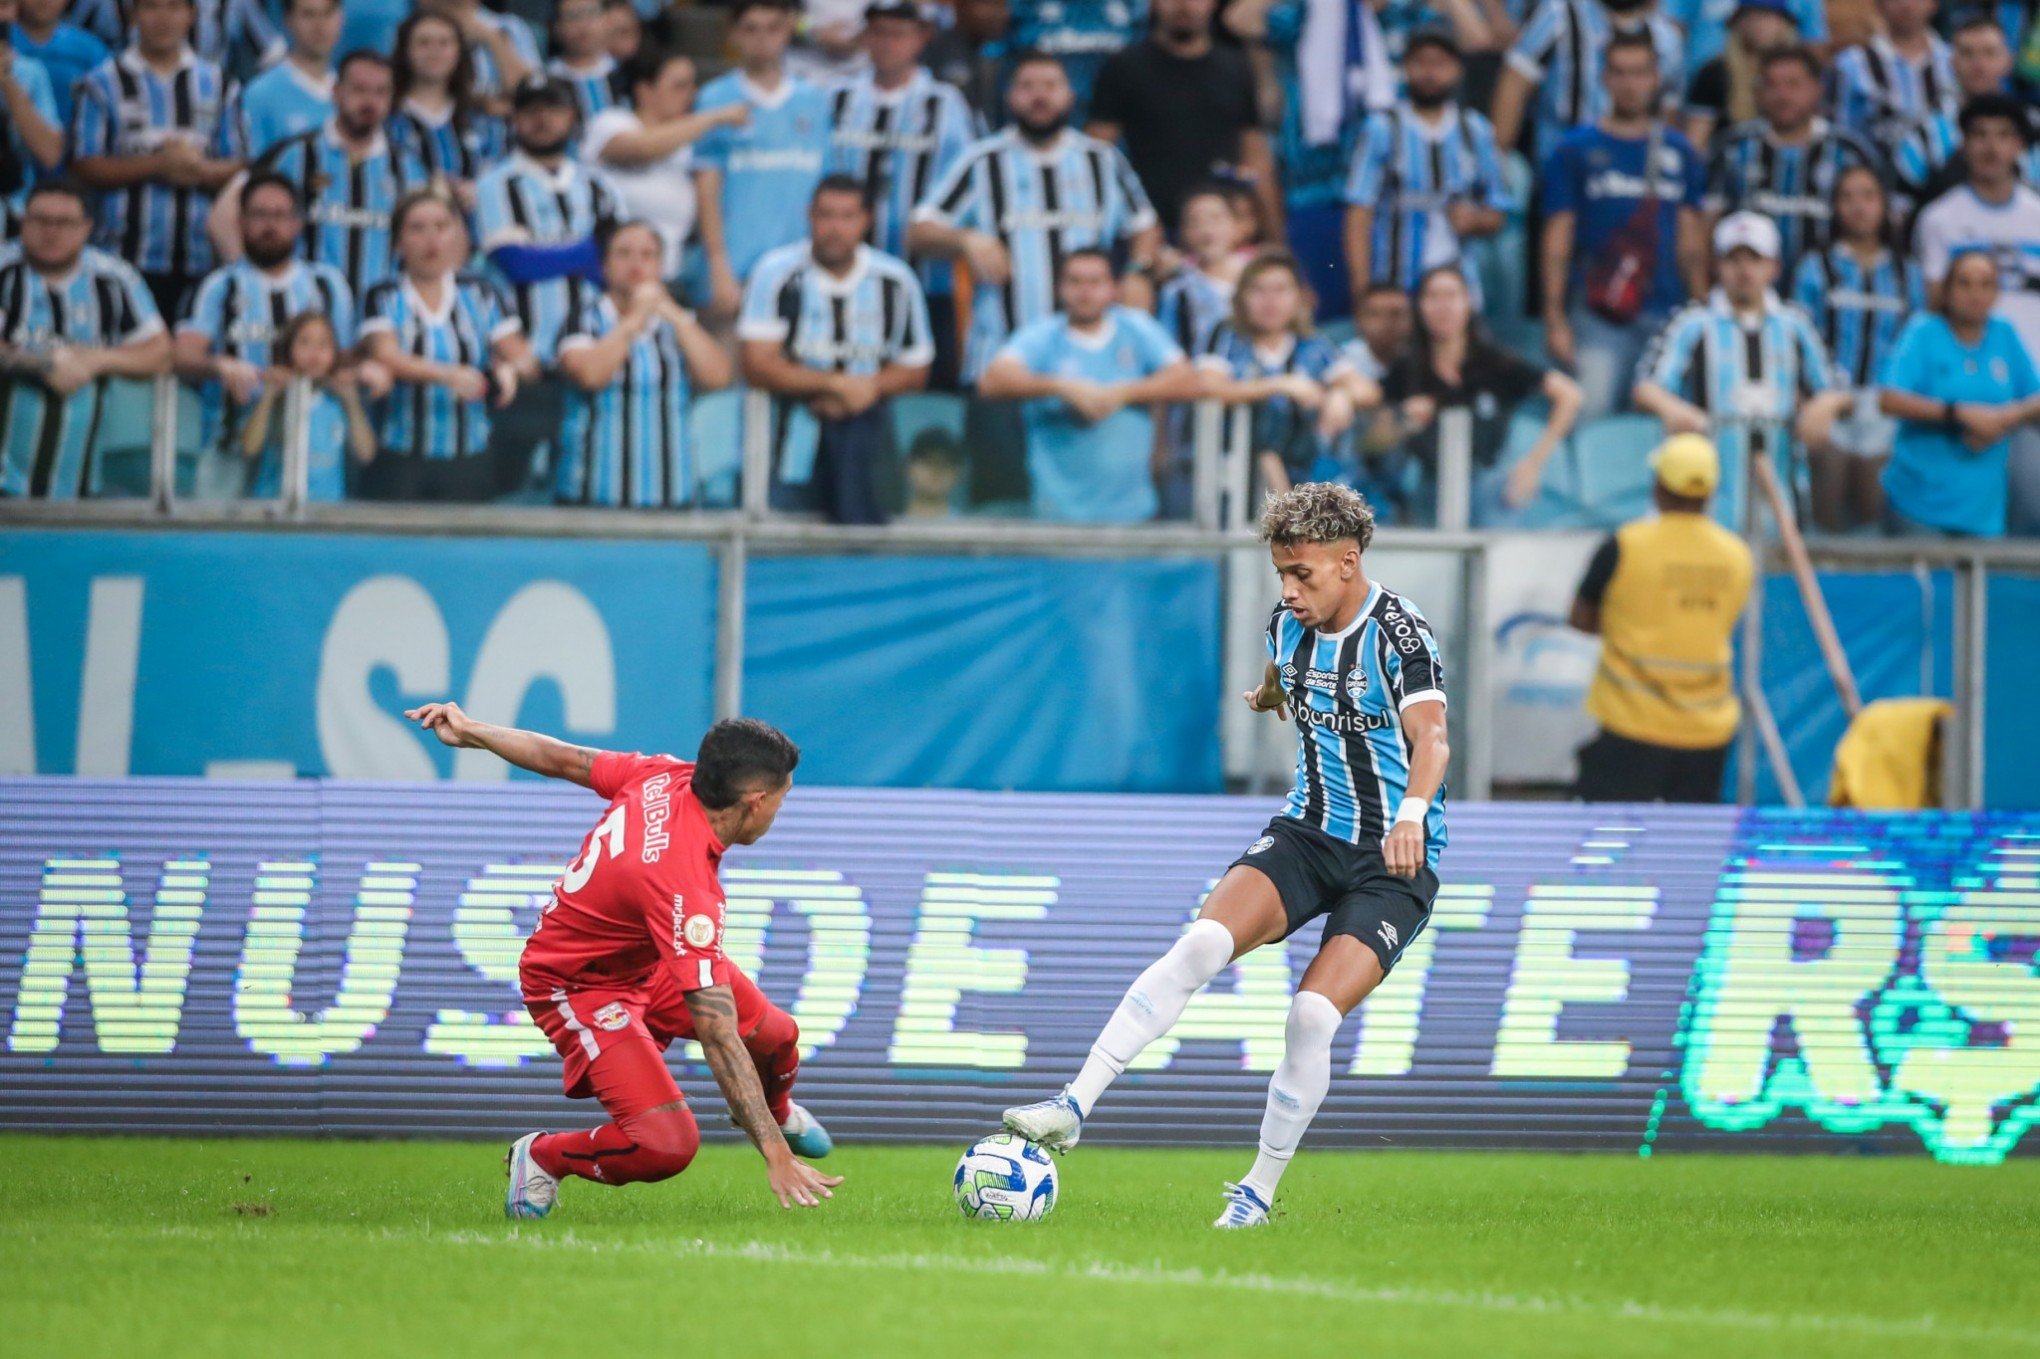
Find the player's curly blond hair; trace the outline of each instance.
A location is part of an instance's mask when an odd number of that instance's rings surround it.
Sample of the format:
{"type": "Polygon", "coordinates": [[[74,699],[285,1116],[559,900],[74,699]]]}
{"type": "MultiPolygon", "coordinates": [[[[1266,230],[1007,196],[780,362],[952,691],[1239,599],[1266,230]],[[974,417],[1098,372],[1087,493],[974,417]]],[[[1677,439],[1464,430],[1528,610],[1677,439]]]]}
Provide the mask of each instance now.
{"type": "Polygon", "coordinates": [[[1353,538],[1364,553],[1371,541],[1375,523],[1372,509],[1357,491],[1332,483],[1304,483],[1268,498],[1261,523],[1260,537],[1275,546],[1292,547],[1302,543],[1325,544],[1353,538]]]}

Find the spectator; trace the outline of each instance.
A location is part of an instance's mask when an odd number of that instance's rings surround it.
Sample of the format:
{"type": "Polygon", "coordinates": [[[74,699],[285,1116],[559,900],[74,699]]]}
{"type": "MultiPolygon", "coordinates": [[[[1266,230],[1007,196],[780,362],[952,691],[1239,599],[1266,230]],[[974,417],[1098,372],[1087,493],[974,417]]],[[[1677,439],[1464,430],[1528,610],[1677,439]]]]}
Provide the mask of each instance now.
{"type": "Polygon", "coordinates": [[[1827,350],[1803,311],[1781,302],[1773,291],[1781,246],[1777,224],[1752,212],[1728,215],[1714,228],[1713,245],[1720,285],[1705,302],[1692,303],[1672,319],[1645,360],[1633,397],[1638,408],[1659,418],[1671,433],[1707,434],[1715,440],[1727,464],[1729,493],[1720,512],[1741,516],[1748,464],[1758,456],[1770,459],[1781,485],[1803,505],[1806,490],[1793,437],[1814,449],[1828,445],[1834,420],[1849,406],[1849,394],[1835,389],[1827,350]]]}
{"type": "Polygon", "coordinates": [[[29,190],[17,245],[0,258],[0,438],[4,438],[4,464],[0,464],[0,496],[68,500],[100,493],[102,469],[96,445],[107,377],[149,378],[167,369],[170,345],[155,305],[137,273],[117,255],[88,246],[92,225],[85,188],[62,178],[42,181],[29,190]]]}
{"type": "Polygon", "coordinates": [[[963,454],[953,435],[946,429],[932,428],[923,430],[915,436],[905,460],[906,503],[901,517],[911,519],[947,519],[961,512],[960,494],[963,484],[963,454]]]}
{"type": "MultiPolygon", "coordinates": [[[[1961,131],[1957,114],[1938,110],[1914,127],[1898,145],[1895,165],[1899,183],[1918,208],[1964,182],[1967,173],[1960,154],[1961,131]]],[[[1973,13],[1956,26],[1951,43],[1951,64],[1962,104],[1977,96],[2007,94],[2014,65],[2012,51],[1995,16],[1985,13],[1973,13]]],[[[2034,139],[2035,111],[2029,103],[2022,106],[2029,146],[2019,162],[2018,177],[2029,186],[2040,185],[2040,150],[2031,145],[2034,139]]]]}
{"type": "Polygon", "coordinates": [[[1342,346],[1341,357],[1350,372],[1378,384],[1409,350],[1414,328],[1414,311],[1410,295],[1394,285],[1380,284],[1369,287],[1360,297],[1355,314],[1356,337],[1342,346]]]}
{"type": "Polygon", "coordinates": [[[277,337],[288,319],[314,311],[328,317],[343,348],[355,340],[356,309],[349,279],[331,264],[298,258],[304,219],[294,183],[274,172],[258,171],[248,176],[238,188],[240,247],[239,258],[214,270],[197,286],[189,312],[178,322],[174,342],[175,371],[181,379],[203,386],[204,438],[207,445],[227,452],[238,433],[244,412],[262,391],[264,371],[275,361],[277,337]]]}
{"type": "Polygon", "coordinates": [[[550,38],[551,59],[545,65],[547,72],[567,83],[576,97],[582,126],[619,102],[615,83],[618,72],[616,63],[606,50],[607,27],[602,0],[559,0],[553,11],[550,38]]]}
{"type": "Polygon", "coordinates": [[[1880,411],[1877,380],[1907,319],[1925,309],[1925,281],[1918,266],[1894,248],[1895,230],[1885,186],[1871,168],[1856,165],[1841,172],[1834,185],[1833,244],[1800,259],[1793,285],[1793,297],[1807,312],[1825,341],[1839,381],[1853,395],[1850,414],[1835,425],[1832,453],[1816,450],[1811,467],[1813,519],[1819,526],[1838,531],[1858,525],[1876,526],[1884,520],[1880,474],[1892,448],[1896,425],[1880,411]]]}
{"type": "Polygon", "coordinates": [[[1213,331],[1230,316],[1236,284],[1248,260],[1246,235],[1227,188],[1215,182],[1193,187],[1183,200],[1177,235],[1184,251],[1177,269],[1163,283],[1158,293],[1157,316],[1185,354],[1204,354],[1213,331]]]}
{"type": "Polygon", "coordinates": [[[806,205],[825,172],[831,138],[829,96],[786,70],[785,55],[793,33],[794,11],[782,0],[735,0],[730,38],[738,56],[738,67],[709,83],[698,102],[703,113],[740,103],[749,109],[749,121],[716,128],[701,140],[695,155],[701,238],[710,278],[709,312],[720,320],[735,316],[741,304],[742,288],[756,262],[767,252],[800,239],[806,205]]]}
{"type": "Polygon", "coordinates": [[[64,159],[64,138],[54,90],[48,72],[38,60],[15,49],[11,41],[19,0],[0,0],[0,123],[7,133],[0,147],[0,193],[16,211],[25,206],[25,190],[37,175],[54,172],[64,159]]]}
{"type": "Polygon", "coordinates": [[[934,352],[921,286],[905,262],[864,245],[872,217],[858,180],[831,175],[817,188],[808,211],[809,238],[766,255],[753,273],[737,330],[746,382],[805,408],[819,426],[809,447],[797,450],[787,439],[792,421],[778,421],[775,488],[786,507],[818,511],[834,523],[877,524],[887,520],[877,476],[890,444],[889,398],[926,387],[934,352]]]}
{"type": "Polygon", "coordinates": [[[240,93],[241,138],[249,156],[258,157],[280,141],[319,129],[333,113],[333,58],[343,25],[342,0],[287,0],[282,15],[290,47],[284,59],[249,81],[240,93]]]}
{"type": "Polygon", "coordinates": [[[1708,518],[1709,503],[1721,480],[1721,460],[1713,446],[1696,434],[1671,437],[1652,457],[1655,515],[1626,525],[1605,541],[1591,560],[1571,608],[1571,626],[1602,638],[1600,661],[1585,704],[1600,730],[1579,753],[1578,798],[1591,802],[1710,803],[1720,801],[1727,754],[1741,720],[1732,671],[1734,630],[1751,591],[1755,565],[1747,544],[1708,518]]]}
{"type": "Polygon", "coordinates": [[[1089,134],[1105,142],[1119,142],[1162,221],[1177,222],[1188,190],[1217,173],[1232,176],[1252,186],[1269,224],[1281,223],[1280,185],[1268,140],[1261,128],[1254,75],[1248,55],[1239,47],[1218,45],[1212,36],[1217,0],[1153,0],[1154,24],[1144,38],[1107,59],[1100,72],[1089,112],[1089,134]]]}
{"type": "Polygon", "coordinates": [[[1874,0],[1882,31],[1836,54],[1830,78],[1830,99],[1837,123],[1871,141],[1889,158],[1895,158],[1901,143],[1914,127],[1936,114],[1957,112],[1956,83],[1948,45],[1932,30],[1940,0],[1874,0]]]}
{"type": "Polygon", "coordinates": [[[1005,112],[1003,96],[1005,40],[1010,26],[1009,0],[954,0],[950,25],[936,32],[923,59],[939,79],[957,88],[982,129],[1001,125],[1005,112]]]}
{"type": "MultiPolygon", "coordinates": [[[[1824,47],[1829,37],[1825,0],[1668,0],[1664,12],[1684,29],[1686,67],[1695,73],[1695,90],[1706,71],[1736,52],[1740,27],[1750,13],[1763,13],[1784,31],[1773,28],[1767,39],[1742,44],[1743,57],[1755,56],[1774,47],[1798,41],[1824,47]]],[[[1731,120],[1742,121],[1755,115],[1747,108],[1731,120]]],[[[1706,137],[1695,137],[1687,133],[1697,146],[1705,143],[1706,137]]]]}
{"type": "Polygon", "coordinates": [[[1677,24],[1657,11],[1654,0],[1538,0],[1506,58],[1493,103],[1493,122],[1500,146],[1517,146],[1533,93],[1537,96],[1531,139],[1535,162],[1544,165],[1570,131],[1595,126],[1610,115],[1615,87],[1604,67],[1615,38],[1626,34],[1639,49],[1647,45],[1654,57],[1657,81],[1645,102],[1647,112],[1655,113],[1668,98],[1674,102],[1685,83],[1684,41],[1677,24]]]}
{"type": "MultiPolygon", "coordinates": [[[[960,92],[938,80],[920,64],[929,41],[930,27],[910,0],[885,0],[864,10],[863,40],[870,57],[870,70],[837,88],[832,96],[833,169],[861,183],[874,213],[871,242],[886,255],[907,259],[907,233],[912,212],[931,185],[946,175],[974,139],[971,114],[960,92]]],[[[938,386],[954,387],[960,377],[953,275],[945,263],[928,260],[919,270],[934,332],[938,386]]]]}
{"type": "Polygon", "coordinates": [[[138,268],[162,315],[178,315],[185,294],[212,266],[213,254],[206,227],[213,195],[240,171],[243,152],[227,106],[228,85],[218,65],[196,55],[187,44],[195,16],[193,0],[133,0],[129,11],[134,43],[83,78],[75,89],[71,145],[74,174],[101,194],[96,244],[138,268]]]}
{"type": "Polygon", "coordinates": [[[508,111],[512,93],[532,74],[541,70],[542,60],[536,38],[522,19],[484,7],[479,0],[423,0],[416,12],[442,14],[457,25],[472,62],[474,92],[485,100],[491,112],[500,116],[508,111]]]}
{"type": "MultiPolygon", "coordinates": [[[[308,224],[300,245],[303,257],[338,267],[359,292],[392,272],[390,213],[405,191],[423,185],[429,177],[423,164],[400,151],[386,135],[394,100],[391,64],[372,52],[354,52],[342,59],[335,78],[335,114],[322,128],[280,141],[256,163],[258,168],[280,174],[297,186],[308,224]]],[[[226,196],[216,214],[215,231],[239,234],[231,219],[238,210],[238,198],[226,196]]]]}
{"type": "Polygon", "coordinates": [[[1456,40],[1446,28],[1418,30],[1409,40],[1403,62],[1407,96],[1394,110],[1371,116],[1362,132],[1347,193],[1346,246],[1350,275],[1356,286],[1385,281],[1411,291],[1419,278],[1440,265],[1461,266],[1478,305],[1478,275],[1464,255],[1466,241],[1500,232],[1511,204],[1492,127],[1484,116],[1455,102],[1465,66],[1456,40]]]}
{"type": "Polygon", "coordinates": [[[71,126],[74,84],[112,55],[104,41],[84,28],[64,20],[69,8],[68,0],[18,0],[16,16],[7,37],[15,55],[41,63],[48,77],[58,113],[54,123],[60,136],[71,126]]]}
{"type": "MultiPolygon", "coordinates": [[[[1042,54],[1029,54],[1016,63],[1007,95],[1012,127],[974,143],[916,209],[907,240],[912,253],[966,261],[977,287],[964,378],[974,381],[1009,336],[1055,311],[1059,261],[1078,249],[1125,250],[1134,271],[1144,276],[1155,267],[1161,240],[1156,217],[1128,163],[1117,149],[1069,128],[1074,94],[1059,62],[1042,54]]],[[[1135,292],[1129,299],[1142,304],[1149,299],[1135,292]]]]}
{"type": "Polygon", "coordinates": [[[670,287],[677,286],[683,270],[686,244],[694,232],[697,204],[693,161],[695,144],[716,126],[739,126],[750,114],[741,102],[703,113],[693,112],[697,91],[695,65],[690,57],[649,48],[623,66],[622,76],[632,98],[595,116],[581,139],[581,159],[598,167],[617,191],[623,217],[650,222],[662,237],[662,276],[670,287]]]}
{"type": "Polygon", "coordinates": [[[612,59],[620,66],[626,65],[648,46],[645,38],[643,20],[630,0],[604,0],[604,47],[612,59]]]}
{"type": "Polygon", "coordinates": [[[1391,369],[1381,385],[1386,411],[1419,465],[1435,475],[1442,459],[1437,418],[1441,411],[1458,409],[1470,412],[1472,479],[1469,518],[1474,527],[1509,527],[1538,494],[1544,466],[1574,426],[1582,401],[1580,386],[1562,373],[1537,367],[1490,339],[1481,325],[1462,272],[1443,265],[1426,273],[1416,293],[1417,322],[1412,352],[1391,369]],[[1512,464],[1501,463],[1516,407],[1534,395],[1542,395],[1550,405],[1536,441],[1512,464]]]}
{"type": "MultiPolygon", "coordinates": [[[[1270,49],[1279,89],[1281,110],[1275,154],[1283,180],[1283,214],[1263,224],[1271,231],[1283,230],[1320,305],[1320,321],[1344,319],[1354,296],[1344,249],[1344,196],[1359,130],[1368,113],[1392,107],[1397,95],[1397,76],[1374,4],[1330,0],[1231,0],[1224,13],[1225,26],[1243,43],[1270,49]]],[[[1477,42],[1463,31],[1462,44],[1477,42]]]]}
{"type": "Polygon", "coordinates": [[[477,185],[477,223],[483,250],[511,284],[517,318],[539,364],[550,366],[561,329],[583,310],[588,282],[599,270],[595,239],[605,226],[622,218],[620,195],[603,173],[577,164],[566,155],[578,118],[576,99],[563,81],[541,74],[527,78],[515,91],[511,128],[517,151],[505,162],[489,168],[477,185]]]}
{"type": "Polygon", "coordinates": [[[865,0],[800,0],[799,43],[789,51],[789,71],[825,88],[844,83],[864,74],[870,64],[863,43],[865,0]]]}
{"type": "Polygon", "coordinates": [[[986,370],[980,390],[989,398],[1026,400],[1027,449],[1034,515],[1041,518],[1104,523],[1131,523],[1154,519],[1159,503],[1150,468],[1153,433],[1149,404],[1194,399],[1198,383],[1187,359],[1150,315],[1115,303],[1112,260],[1101,248],[1081,247],[1064,256],[1058,278],[1061,312],[1028,324],[1014,334],[986,370]]]}
{"type": "MultiPolygon", "coordinates": [[[[1688,89],[1682,130],[1694,147],[1707,152],[1717,131],[1758,118],[1757,87],[1761,60],[1767,53],[1808,40],[1788,0],[1736,0],[1729,22],[1727,47],[1697,68],[1688,89]]],[[[1819,26],[1825,28],[1824,8],[1814,4],[1812,11],[1821,15],[1819,26]]],[[[1715,0],[1697,0],[1711,8],[1715,0]]],[[[1696,0],[1686,0],[1686,7],[1692,8],[1696,0]]],[[[1689,61],[1698,57],[1689,49],[1689,61]]]]}
{"type": "Polygon", "coordinates": [[[1832,195],[1840,173],[1851,166],[1866,166],[1882,176],[1888,173],[1883,155],[1861,136],[1820,117],[1821,77],[1818,59],[1805,47],[1787,47],[1767,53],[1761,60],[1758,95],[1761,119],[1735,125],[1717,138],[1708,171],[1707,208],[1715,215],[1748,209],[1775,220],[1781,230],[1784,269],[1788,275],[1804,252],[1824,250],[1829,241],[1832,195]]]}
{"type": "Polygon", "coordinates": [[[1991,314],[1999,296],[1999,268],[1984,249],[1966,249],[1951,259],[1938,291],[1937,311],[1909,321],[1885,370],[1881,409],[1899,421],[1893,456],[1884,473],[1890,527],[1895,534],[2002,537],[2008,525],[2008,469],[2014,433],[2040,419],[2040,381],[2030,351],[2008,320],[1991,314]]]}
{"type": "Polygon", "coordinates": [[[674,508],[694,502],[697,477],[696,458],[689,444],[687,410],[694,392],[721,389],[731,381],[730,361],[720,346],[659,282],[662,242],[657,232],[642,222],[627,222],[609,233],[603,251],[603,292],[583,307],[560,341],[560,366],[572,385],[554,494],[561,504],[674,508]]]}
{"type": "MultiPolygon", "coordinates": [[[[1353,425],[1356,409],[1354,384],[1342,382],[1337,347],[1314,332],[1313,304],[1296,258],[1285,250],[1269,249],[1256,256],[1242,271],[1229,320],[1217,329],[1197,365],[1207,375],[1203,393],[1228,405],[1249,407],[1249,444],[1257,477],[1252,504],[1304,481],[1340,479],[1341,470],[1331,450],[1353,425]]],[[[1368,406],[1378,401],[1379,391],[1360,379],[1368,406]]]]}
{"type": "Polygon", "coordinates": [[[242,456],[256,463],[252,497],[271,500],[282,494],[283,449],[289,438],[289,390],[295,381],[304,380],[310,401],[305,415],[306,501],[337,502],[346,498],[347,457],[366,465],[376,456],[375,435],[363,405],[356,372],[341,363],[342,345],[327,314],[310,310],[290,318],[276,339],[277,363],[265,375],[262,391],[240,435],[242,456]]]}
{"type": "Polygon", "coordinates": [[[1699,209],[1702,185],[1700,159],[1682,135],[1665,125],[1654,109],[1659,80],[1655,50],[1642,34],[1623,34],[1610,43],[1602,63],[1608,108],[1596,124],[1569,132],[1545,165],[1543,190],[1542,283],[1546,346],[1554,360],[1573,369],[1582,391],[1581,419],[1598,419],[1621,407],[1635,379],[1637,360],[1677,307],[1705,290],[1704,227],[1699,209]]]}
{"type": "Polygon", "coordinates": [[[506,407],[536,370],[520,323],[492,281],[462,269],[470,251],[466,228],[456,206],[442,192],[430,189],[409,192],[391,215],[400,273],[368,290],[361,327],[363,350],[395,379],[378,432],[382,453],[372,466],[363,491],[380,499],[479,501],[492,497],[499,481],[487,455],[495,411],[506,407]]]}
{"type": "Polygon", "coordinates": [[[405,19],[397,31],[392,62],[394,109],[387,132],[399,155],[421,163],[432,177],[445,181],[464,210],[472,214],[477,206],[476,184],[484,171],[503,157],[510,142],[503,120],[490,113],[474,91],[473,59],[457,24],[443,13],[420,11],[405,19]]]}
{"type": "Polygon", "coordinates": [[[1009,52],[1040,52],[1059,61],[1067,73],[1074,98],[1072,119],[1081,123],[1100,73],[1111,56],[1135,43],[1149,27],[1149,0],[1010,0],[1009,52]]]}

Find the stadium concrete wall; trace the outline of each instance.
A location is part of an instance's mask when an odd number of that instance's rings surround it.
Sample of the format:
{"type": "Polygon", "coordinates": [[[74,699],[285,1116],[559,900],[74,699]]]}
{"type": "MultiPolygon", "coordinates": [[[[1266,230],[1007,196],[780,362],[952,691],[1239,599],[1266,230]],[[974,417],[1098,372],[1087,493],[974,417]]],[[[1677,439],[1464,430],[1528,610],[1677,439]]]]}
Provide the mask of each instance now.
{"type": "MultiPolygon", "coordinates": [[[[1587,1149],[1646,1155],[1733,1148],[1909,1154],[1984,1165],[2030,1149],[2040,1091],[2040,816],[1863,815],[1545,805],[1455,807],[1435,915],[1388,982],[1340,1033],[1333,1086],[1311,1146],[1587,1149]]],[[[595,1109],[561,1097],[557,1062],[518,1004],[515,958],[552,879],[591,825],[597,803],[578,789],[524,785],[25,779],[0,781],[0,1128],[75,1132],[483,1137],[592,1121],[595,1109]]],[[[803,1026],[802,1095],[844,1141],[961,1141],[993,1128],[1004,1105],[1051,1090],[1072,1072],[1128,981],[1179,932],[1226,863],[1256,837],[1275,807],[1264,799],[836,790],[800,787],[770,838],[728,858],[729,949],[803,1026]]],[[[1310,929],[1227,970],[1123,1082],[1087,1128],[1087,1142],[1248,1144],[1254,1138],[1292,987],[1316,940],[1310,929]]],[[[712,1135],[725,1129],[712,1080],[691,1051],[670,1058],[712,1135]]]]}

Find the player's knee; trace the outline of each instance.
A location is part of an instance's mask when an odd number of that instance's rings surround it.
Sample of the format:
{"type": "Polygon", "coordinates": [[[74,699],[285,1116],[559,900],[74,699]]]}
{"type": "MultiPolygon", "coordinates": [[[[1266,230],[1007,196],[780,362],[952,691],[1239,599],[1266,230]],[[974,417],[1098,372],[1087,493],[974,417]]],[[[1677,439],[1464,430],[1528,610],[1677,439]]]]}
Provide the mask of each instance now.
{"type": "Polygon", "coordinates": [[[643,1155],[652,1161],[643,1177],[647,1182],[676,1176],[687,1168],[699,1150],[700,1138],[698,1126],[690,1110],[683,1108],[651,1111],[624,1121],[622,1126],[643,1155]]]}
{"type": "Polygon", "coordinates": [[[754,1054],[769,1054],[798,1048],[799,1026],[792,1016],[777,1006],[768,1006],[764,1018],[745,1040],[747,1049],[754,1054]]]}
{"type": "Polygon", "coordinates": [[[1286,1040],[1290,1052],[1313,1051],[1319,1049],[1328,1050],[1344,1017],[1335,1004],[1322,993],[1300,989],[1294,996],[1286,1023],[1286,1040]]]}
{"type": "Polygon", "coordinates": [[[1215,920],[1201,919],[1194,921],[1166,956],[1192,987],[1201,987],[1216,977],[1232,959],[1235,943],[1229,928],[1215,920]]]}

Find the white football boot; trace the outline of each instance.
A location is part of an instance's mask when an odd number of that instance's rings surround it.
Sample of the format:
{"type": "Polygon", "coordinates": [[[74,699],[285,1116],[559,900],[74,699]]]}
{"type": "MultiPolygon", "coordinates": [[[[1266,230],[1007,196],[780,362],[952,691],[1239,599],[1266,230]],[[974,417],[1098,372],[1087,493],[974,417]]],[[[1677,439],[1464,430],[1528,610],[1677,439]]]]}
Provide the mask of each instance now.
{"type": "Polygon", "coordinates": [[[817,1159],[827,1156],[833,1148],[833,1138],[813,1115],[800,1104],[790,1102],[788,1120],[779,1126],[790,1149],[797,1156],[807,1159],[817,1159]]]}
{"type": "Polygon", "coordinates": [[[1270,1205],[1264,1203],[1252,1189],[1244,1184],[1227,1183],[1223,1192],[1228,1206],[1213,1224],[1215,1228],[1226,1229],[1252,1228],[1266,1225],[1269,1220],[1270,1205]]]}
{"type": "Polygon", "coordinates": [[[505,1204],[506,1216],[512,1219],[541,1219],[547,1216],[556,1202],[559,1181],[539,1168],[530,1153],[532,1144],[542,1133],[534,1132],[524,1135],[512,1144],[505,1159],[508,1182],[505,1204]]]}
{"type": "Polygon", "coordinates": [[[1077,1145],[1081,1135],[1083,1116],[1066,1086],[1058,1095],[1050,1099],[1007,1109],[1003,1117],[1003,1125],[1026,1140],[1058,1152],[1066,1152],[1077,1145]]]}

